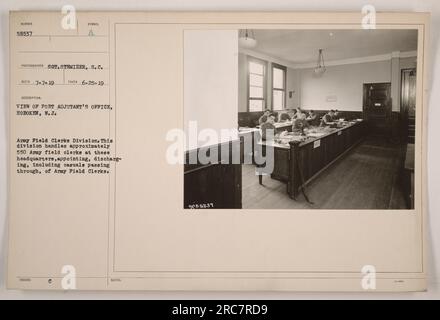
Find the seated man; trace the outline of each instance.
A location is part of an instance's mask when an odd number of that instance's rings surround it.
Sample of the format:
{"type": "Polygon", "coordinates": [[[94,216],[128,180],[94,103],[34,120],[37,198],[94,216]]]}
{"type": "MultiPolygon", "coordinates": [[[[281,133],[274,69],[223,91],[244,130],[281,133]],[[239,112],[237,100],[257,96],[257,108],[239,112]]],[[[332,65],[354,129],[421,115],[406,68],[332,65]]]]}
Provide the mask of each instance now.
{"type": "Polygon", "coordinates": [[[272,130],[271,134],[272,138],[275,136],[275,125],[274,127],[275,119],[275,115],[273,114],[269,114],[265,123],[261,124],[261,127],[260,125],[262,140],[266,140],[268,137],[267,131],[270,130],[272,130]]]}
{"type": "Polygon", "coordinates": [[[260,125],[266,122],[267,120],[268,115],[271,114],[271,110],[267,109],[266,109],[263,114],[259,119],[259,121],[258,119],[259,125],[260,125]]]}
{"type": "Polygon", "coordinates": [[[282,112],[284,113],[279,113],[278,121],[281,122],[290,121],[291,119],[290,115],[286,112],[282,112]]]}
{"type": "Polygon", "coordinates": [[[306,118],[306,119],[310,125],[317,125],[317,117],[316,113],[312,110],[310,110],[306,118]]]}
{"type": "Polygon", "coordinates": [[[306,114],[304,113],[300,110],[298,110],[296,118],[293,122],[292,132],[297,132],[304,133],[304,129],[309,127],[309,124],[306,119],[306,114]]]}
{"type": "Polygon", "coordinates": [[[328,113],[323,116],[321,122],[321,126],[328,125],[332,124],[333,122],[334,111],[332,110],[331,109],[328,113]]]}
{"type": "Polygon", "coordinates": [[[337,109],[333,111],[333,121],[338,121],[339,119],[339,112],[337,109]]]}

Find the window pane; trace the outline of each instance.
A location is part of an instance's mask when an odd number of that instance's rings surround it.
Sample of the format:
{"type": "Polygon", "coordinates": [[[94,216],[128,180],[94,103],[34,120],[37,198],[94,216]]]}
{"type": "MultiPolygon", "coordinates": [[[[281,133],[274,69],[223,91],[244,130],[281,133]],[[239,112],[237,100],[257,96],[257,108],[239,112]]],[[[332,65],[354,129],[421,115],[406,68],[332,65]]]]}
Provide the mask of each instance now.
{"type": "Polygon", "coordinates": [[[284,109],[284,91],[276,90],[274,90],[273,93],[273,109],[276,110],[280,110],[284,109]]]}
{"type": "Polygon", "coordinates": [[[263,88],[261,87],[252,87],[251,85],[249,93],[250,98],[264,98],[263,93],[263,88]]]}
{"type": "Polygon", "coordinates": [[[249,76],[249,82],[250,86],[254,86],[263,87],[263,76],[259,75],[251,74],[249,76]]]}
{"type": "Polygon", "coordinates": [[[264,66],[261,64],[254,62],[249,62],[249,72],[252,73],[262,75],[264,74],[264,66]]]}
{"type": "Polygon", "coordinates": [[[249,111],[252,112],[259,111],[263,111],[263,100],[249,100],[249,111]]]}
{"type": "Polygon", "coordinates": [[[284,70],[276,68],[273,68],[273,88],[282,89],[284,89],[284,70]]]}

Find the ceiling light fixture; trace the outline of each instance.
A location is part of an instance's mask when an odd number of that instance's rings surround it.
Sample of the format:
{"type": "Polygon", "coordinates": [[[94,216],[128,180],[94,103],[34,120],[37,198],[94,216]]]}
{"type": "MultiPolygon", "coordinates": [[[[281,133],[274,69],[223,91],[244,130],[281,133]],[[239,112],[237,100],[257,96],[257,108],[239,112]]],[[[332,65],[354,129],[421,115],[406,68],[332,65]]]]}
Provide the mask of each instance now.
{"type": "Polygon", "coordinates": [[[324,49],[319,49],[319,51],[317,65],[314,70],[314,73],[317,75],[322,75],[325,73],[326,69],[324,61],[323,50],[324,49]]]}
{"type": "Polygon", "coordinates": [[[252,48],[256,46],[257,42],[255,36],[254,31],[249,29],[242,29],[240,30],[239,31],[239,43],[241,47],[246,48],[252,48]]]}

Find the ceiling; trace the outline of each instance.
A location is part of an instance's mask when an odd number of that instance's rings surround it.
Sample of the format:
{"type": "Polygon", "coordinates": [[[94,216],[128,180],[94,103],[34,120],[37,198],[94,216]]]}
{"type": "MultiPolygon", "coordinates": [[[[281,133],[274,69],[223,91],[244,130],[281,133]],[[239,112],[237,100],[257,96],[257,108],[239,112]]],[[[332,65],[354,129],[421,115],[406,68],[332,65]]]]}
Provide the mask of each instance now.
{"type": "Polygon", "coordinates": [[[254,30],[255,37],[257,41],[257,45],[251,50],[263,54],[267,55],[295,64],[303,64],[316,62],[319,48],[324,49],[324,57],[326,61],[365,57],[392,53],[396,51],[413,51],[417,49],[417,30],[381,30],[377,29],[371,30],[254,30]]]}

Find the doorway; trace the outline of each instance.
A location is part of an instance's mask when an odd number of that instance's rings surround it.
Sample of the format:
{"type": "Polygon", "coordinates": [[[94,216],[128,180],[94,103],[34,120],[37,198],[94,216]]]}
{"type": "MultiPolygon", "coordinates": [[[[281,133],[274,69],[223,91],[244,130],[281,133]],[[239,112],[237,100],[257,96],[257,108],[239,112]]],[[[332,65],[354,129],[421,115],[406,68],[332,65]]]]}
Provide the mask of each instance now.
{"type": "Polygon", "coordinates": [[[391,113],[392,109],[391,102],[391,83],[365,83],[363,86],[363,115],[368,124],[370,134],[373,135],[386,137],[390,137],[392,132],[391,119],[391,113]]]}
{"type": "Polygon", "coordinates": [[[409,143],[414,143],[415,139],[415,117],[416,95],[416,68],[410,68],[408,69],[402,69],[401,74],[401,96],[400,111],[402,122],[402,141],[409,143]]]}

